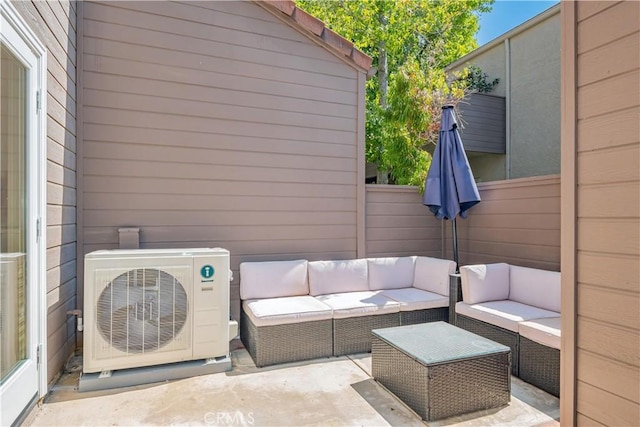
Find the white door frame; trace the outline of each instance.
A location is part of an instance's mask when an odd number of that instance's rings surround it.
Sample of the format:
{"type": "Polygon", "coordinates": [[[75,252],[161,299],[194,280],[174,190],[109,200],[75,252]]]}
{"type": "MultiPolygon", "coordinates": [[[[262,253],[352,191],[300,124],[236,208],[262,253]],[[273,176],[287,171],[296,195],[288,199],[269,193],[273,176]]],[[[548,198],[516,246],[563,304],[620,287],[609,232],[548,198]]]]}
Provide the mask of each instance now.
{"type": "MultiPolygon", "coordinates": [[[[27,358],[36,363],[37,379],[37,396],[41,399],[47,392],[47,350],[46,346],[47,332],[46,271],[46,167],[47,157],[46,148],[47,50],[11,3],[6,0],[0,0],[1,25],[0,29],[2,42],[28,67],[27,110],[27,181],[26,186],[29,197],[27,201],[27,245],[28,251],[27,266],[27,295],[28,337],[27,358]]],[[[3,406],[3,422],[8,412],[17,413],[8,417],[18,416],[25,408],[8,408],[3,406]]],[[[0,396],[12,382],[11,378],[0,387],[0,396]]],[[[8,396],[2,396],[3,401],[8,396]]]]}

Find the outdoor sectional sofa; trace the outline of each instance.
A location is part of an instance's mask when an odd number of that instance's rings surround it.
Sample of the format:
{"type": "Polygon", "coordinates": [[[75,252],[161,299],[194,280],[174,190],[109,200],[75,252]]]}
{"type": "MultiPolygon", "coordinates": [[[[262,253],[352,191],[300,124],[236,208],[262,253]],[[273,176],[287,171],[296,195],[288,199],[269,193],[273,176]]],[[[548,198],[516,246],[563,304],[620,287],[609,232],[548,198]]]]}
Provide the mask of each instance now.
{"type": "Polygon", "coordinates": [[[442,320],[447,322],[449,315],[449,290],[450,276],[455,270],[455,262],[435,258],[415,256],[323,261],[294,260],[290,261],[246,262],[240,264],[241,326],[241,339],[257,365],[262,366],[301,360],[371,351],[371,329],[442,320]]]}
{"type": "Polygon", "coordinates": [[[494,264],[470,265],[460,268],[462,291],[462,300],[455,305],[455,325],[510,347],[512,354],[512,374],[556,396],[559,394],[561,284],[559,272],[555,272],[500,263],[494,264]]]}

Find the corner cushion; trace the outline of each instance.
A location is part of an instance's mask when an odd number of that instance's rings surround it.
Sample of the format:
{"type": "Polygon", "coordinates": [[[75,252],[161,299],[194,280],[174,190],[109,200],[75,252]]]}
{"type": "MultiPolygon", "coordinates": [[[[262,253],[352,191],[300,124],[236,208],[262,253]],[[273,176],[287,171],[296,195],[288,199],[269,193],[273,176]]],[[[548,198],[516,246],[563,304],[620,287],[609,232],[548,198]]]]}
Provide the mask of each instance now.
{"type": "Polygon", "coordinates": [[[399,313],[400,309],[400,304],[385,297],[378,292],[371,291],[357,292],[340,293],[316,296],[315,298],[329,306],[333,311],[333,319],[339,319],[364,316],[369,315],[376,315],[392,313],[399,313]]]}
{"type": "Polygon", "coordinates": [[[519,334],[524,337],[543,345],[554,348],[559,350],[561,347],[561,317],[553,317],[549,318],[535,319],[519,323],[519,334]]]}
{"type": "Polygon", "coordinates": [[[494,301],[475,304],[468,304],[464,302],[458,302],[455,307],[456,313],[460,314],[518,333],[519,329],[519,323],[527,320],[554,317],[558,317],[560,313],[550,311],[508,300],[502,301],[494,301]]]}
{"type": "Polygon", "coordinates": [[[455,272],[456,263],[453,261],[429,257],[416,256],[415,259],[415,269],[413,287],[445,296],[449,296],[449,285],[450,275],[455,272]]]}
{"type": "Polygon", "coordinates": [[[245,312],[256,326],[270,326],[322,320],[327,320],[332,318],[332,312],[331,308],[321,302],[310,296],[296,296],[292,297],[274,298],[255,300],[248,300],[243,302],[243,308],[245,312]]]}
{"type": "Polygon", "coordinates": [[[313,296],[343,292],[368,291],[367,266],[367,259],[354,259],[352,260],[317,261],[309,262],[308,266],[309,274],[309,293],[313,296]]]}
{"type": "Polygon", "coordinates": [[[309,291],[307,276],[307,260],[294,260],[290,261],[246,262],[240,263],[240,295],[242,300],[308,295],[309,291]]]}
{"type": "Polygon", "coordinates": [[[491,301],[507,300],[509,297],[509,265],[505,263],[497,263],[493,264],[484,264],[463,266],[460,269],[463,299],[466,304],[474,304],[491,301]]]}
{"type": "Polygon", "coordinates": [[[406,288],[402,289],[395,289],[385,290],[380,293],[381,295],[394,301],[400,304],[400,311],[411,311],[447,307],[449,306],[449,299],[439,294],[414,288],[406,288]]]}
{"type": "Polygon", "coordinates": [[[411,287],[414,280],[414,261],[413,257],[389,257],[385,258],[370,258],[367,260],[368,266],[368,282],[369,290],[378,290],[404,288],[411,287]]]}
{"type": "Polygon", "coordinates": [[[509,299],[548,310],[561,312],[561,276],[560,272],[551,271],[525,267],[510,265],[510,288],[509,299]]]}

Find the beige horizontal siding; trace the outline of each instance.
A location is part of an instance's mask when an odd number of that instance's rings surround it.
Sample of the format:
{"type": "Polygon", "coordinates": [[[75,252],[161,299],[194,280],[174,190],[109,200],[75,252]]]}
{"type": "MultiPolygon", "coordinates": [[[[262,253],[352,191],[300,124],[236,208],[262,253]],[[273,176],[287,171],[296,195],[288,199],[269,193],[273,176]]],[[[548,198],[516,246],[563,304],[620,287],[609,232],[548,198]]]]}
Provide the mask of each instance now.
{"type": "MultiPolygon", "coordinates": [[[[471,209],[467,219],[457,218],[459,260],[461,265],[475,263],[504,262],[559,271],[560,253],[559,231],[560,227],[560,180],[558,176],[549,176],[479,184],[482,202],[471,209]]],[[[367,185],[366,222],[367,256],[408,255],[428,255],[453,259],[452,244],[452,221],[438,221],[422,203],[422,197],[414,187],[367,185]]]]}
{"type": "Polygon", "coordinates": [[[354,159],[328,156],[316,156],[312,158],[307,155],[302,154],[251,152],[244,151],[220,150],[214,158],[209,157],[210,148],[189,148],[178,146],[156,146],[97,142],[87,141],[84,146],[86,158],[154,162],[167,162],[198,165],[238,167],[252,167],[276,169],[303,170],[311,169],[323,171],[352,172],[354,159]]]}
{"type": "MultiPolygon", "coordinates": [[[[593,5],[578,5],[577,11],[579,30],[577,43],[578,51],[578,63],[580,63],[581,55],[592,50],[605,45],[615,40],[621,39],[631,34],[638,32],[638,5],[633,5],[634,1],[624,1],[620,2],[608,1],[600,1],[593,5]]],[[[629,55],[634,55],[630,51],[629,55]]]]}
{"type": "Polygon", "coordinates": [[[408,256],[417,255],[441,257],[442,251],[441,224],[422,203],[422,196],[416,187],[377,185],[366,185],[366,256],[371,257],[394,256],[408,256]]]}
{"type": "Polygon", "coordinates": [[[582,414],[577,414],[576,418],[576,422],[575,424],[579,426],[600,427],[604,427],[605,425],[598,422],[590,418],[585,416],[582,414]]]}
{"type": "MultiPolygon", "coordinates": [[[[611,149],[618,147],[625,150],[634,150],[638,148],[633,146],[637,141],[637,135],[639,130],[638,117],[640,114],[640,108],[636,106],[628,109],[611,112],[607,112],[599,116],[590,118],[589,120],[582,120],[578,122],[577,128],[579,135],[589,135],[589,138],[582,138],[577,141],[578,145],[579,154],[582,160],[589,160],[589,155],[607,155],[607,153],[599,153],[594,151],[605,147],[611,149]]],[[[621,156],[615,156],[618,161],[628,165],[630,163],[638,160],[632,156],[628,158],[621,156]]],[[[578,171],[584,178],[586,174],[599,174],[598,168],[590,168],[578,171]]],[[[609,167],[609,172],[616,173],[617,169],[609,167]]],[[[622,170],[629,170],[628,166],[622,170]]]]}
{"type": "Polygon", "coordinates": [[[576,9],[576,16],[578,21],[583,21],[588,18],[599,13],[616,5],[620,1],[587,1],[580,5],[580,7],[576,9]]]}
{"type": "Polygon", "coordinates": [[[577,366],[578,370],[578,374],[584,382],[589,383],[597,382],[600,388],[610,393],[618,393],[625,398],[636,403],[640,398],[640,386],[640,373],[628,365],[587,351],[583,351],[578,354],[577,366]],[[612,375],[600,375],[602,370],[612,375]]]}
{"type": "Polygon", "coordinates": [[[600,288],[606,288],[631,292],[638,292],[638,277],[640,277],[640,267],[638,261],[638,257],[633,255],[608,254],[604,254],[600,252],[591,252],[583,251],[577,254],[577,262],[581,267],[578,273],[578,281],[583,284],[597,286],[600,288]]]}
{"type": "MultiPolygon", "coordinates": [[[[282,82],[332,90],[340,89],[352,92],[354,91],[352,79],[318,72],[314,70],[297,69],[291,68],[287,69],[288,78],[284,79],[282,69],[260,63],[252,63],[250,67],[246,63],[237,61],[224,56],[214,56],[203,62],[202,53],[194,53],[186,51],[174,51],[170,57],[165,56],[166,48],[149,45],[131,44],[125,38],[121,41],[98,38],[96,34],[96,37],[87,37],[85,51],[89,56],[95,60],[95,56],[104,56],[115,59],[137,63],[148,63],[162,65],[169,67],[178,67],[182,69],[220,73],[223,77],[228,75],[245,78],[256,78],[262,81],[282,82]],[[311,72],[313,77],[312,81],[307,74],[311,72]]],[[[161,79],[162,75],[154,76],[154,80],[161,79]]],[[[104,66],[103,61],[93,65],[104,66]]],[[[126,76],[127,71],[123,70],[126,76]]]]}
{"type": "Polygon", "coordinates": [[[640,3],[631,1],[619,2],[577,2],[577,15],[577,148],[576,168],[577,188],[576,264],[577,268],[576,312],[578,320],[576,329],[577,423],[600,425],[640,425],[640,398],[638,385],[640,378],[640,170],[640,61],[638,56],[640,35],[640,3]]]}
{"type": "MultiPolygon", "coordinates": [[[[560,177],[554,176],[526,178],[477,184],[482,201],[469,211],[467,219],[457,218],[459,261],[461,265],[479,263],[505,262],[512,264],[558,271],[560,266],[560,177]]],[[[444,241],[448,253],[452,253],[452,236],[451,225],[446,225],[447,236],[444,241]]]]}
{"type": "MultiPolygon", "coordinates": [[[[271,29],[252,26],[257,20],[249,16],[256,16],[254,4],[244,14],[245,27],[232,29],[219,24],[229,15],[221,10],[211,10],[209,14],[212,18],[209,22],[197,22],[194,17],[202,15],[202,9],[195,3],[183,3],[178,9],[174,8],[178,16],[172,16],[162,9],[136,2],[123,3],[95,4],[85,11],[84,17],[95,22],[86,33],[87,36],[121,40],[134,44],[144,43],[145,45],[161,47],[168,50],[183,52],[194,52],[201,55],[201,60],[208,56],[231,58],[244,61],[271,64],[275,62],[284,67],[296,68],[351,78],[351,70],[347,68],[334,56],[321,57],[308,47],[313,43],[308,40],[291,40],[268,33],[271,29]],[[211,26],[216,26],[216,32],[211,32],[211,26]],[[150,15],[155,16],[151,21],[150,15]]],[[[277,23],[277,18],[262,13],[261,17],[277,23]]]]}
{"type": "Polygon", "coordinates": [[[357,256],[357,149],[360,85],[357,71],[253,2],[104,2],[83,3],[82,68],[83,153],[82,252],[117,247],[119,226],[139,226],[142,248],[223,247],[231,251],[233,316],[239,317],[239,263],[256,260],[346,258],[357,256]]]}
{"type": "Polygon", "coordinates": [[[239,152],[250,152],[292,154],[304,154],[325,157],[355,157],[355,146],[345,144],[295,140],[295,142],[270,135],[257,135],[253,136],[241,135],[230,135],[226,133],[213,133],[198,132],[191,130],[177,130],[121,126],[115,127],[108,124],[95,124],[85,123],[84,127],[90,134],[99,135],[108,135],[108,141],[116,143],[125,143],[155,145],[173,147],[178,136],[180,140],[180,146],[186,149],[193,148],[205,148],[209,146],[211,139],[215,138],[216,144],[220,150],[233,150],[239,152]]]}
{"type": "Polygon", "coordinates": [[[278,110],[273,110],[269,108],[258,108],[244,105],[240,106],[219,103],[219,98],[214,101],[194,101],[168,97],[159,97],[155,95],[142,95],[95,90],[86,88],[84,94],[84,101],[86,106],[97,106],[119,110],[123,109],[151,113],[170,114],[180,116],[186,111],[191,112],[190,116],[207,119],[232,120],[239,120],[254,123],[259,123],[289,126],[293,124],[299,127],[325,129],[339,131],[353,132],[352,125],[353,119],[338,117],[278,110]]]}
{"type": "Polygon", "coordinates": [[[588,313],[590,319],[597,320],[605,323],[622,327],[629,325],[636,325],[640,324],[640,300],[636,299],[634,293],[629,291],[616,290],[590,285],[582,285],[580,294],[578,296],[578,304],[581,308],[582,312],[588,313]]]}
{"type": "MultiPolygon", "coordinates": [[[[586,417],[607,426],[636,426],[638,418],[637,404],[627,400],[583,382],[578,382],[577,387],[577,404],[579,408],[586,408],[583,413],[586,417]]],[[[586,425],[593,425],[588,422],[586,425]]]]}
{"type": "Polygon", "coordinates": [[[602,115],[614,111],[620,111],[637,107],[637,103],[638,93],[629,90],[630,87],[634,87],[640,79],[640,71],[637,70],[620,75],[585,86],[580,91],[581,97],[580,104],[581,108],[578,111],[578,119],[585,119],[602,115]]]}
{"type": "MultiPolygon", "coordinates": [[[[173,100],[179,99],[200,102],[207,102],[212,99],[225,105],[232,105],[238,107],[251,107],[257,109],[270,109],[278,111],[303,113],[342,118],[355,118],[357,109],[352,105],[327,102],[322,102],[304,97],[281,96],[269,92],[275,91],[266,89],[261,92],[250,92],[239,89],[230,89],[226,87],[198,86],[194,85],[133,76],[113,75],[103,74],[87,71],[83,76],[86,87],[104,93],[117,92],[121,87],[123,83],[135,89],[132,93],[140,95],[156,95],[161,89],[166,99],[173,100]]],[[[130,46],[124,45],[120,49],[132,50],[130,46]]],[[[257,77],[264,76],[264,72],[256,72],[257,77]]],[[[132,55],[134,59],[139,59],[141,55],[132,55]]],[[[287,82],[296,82],[293,78],[287,82]]],[[[313,83],[318,82],[315,78],[313,83]]],[[[311,83],[305,80],[306,84],[311,83]]],[[[216,60],[216,64],[220,61],[216,60]]]]}
{"type": "Polygon", "coordinates": [[[66,315],[68,310],[76,307],[76,230],[75,221],[76,199],[76,21],[76,13],[72,2],[64,1],[31,2],[17,1],[12,3],[48,51],[47,66],[47,256],[46,260],[47,276],[47,334],[46,353],[48,382],[53,381],[75,348],[75,319],[66,315]]]}
{"type": "Polygon", "coordinates": [[[621,74],[632,72],[640,60],[640,39],[636,33],[614,41],[613,43],[599,47],[580,55],[578,66],[584,72],[578,73],[578,85],[584,85],[612,77],[614,74],[621,74]]]}
{"type": "MultiPolygon", "coordinates": [[[[266,118],[258,123],[243,121],[241,116],[236,120],[190,116],[186,114],[174,115],[167,113],[150,112],[131,110],[126,108],[120,109],[103,108],[87,106],[83,110],[87,123],[123,127],[149,129],[157,129],[190,133],[194,132],[215,135],[227,135],[258,138],[263,137],[287,140],[293,145],[298,141],[323,142],[334,144],[347,144],[356,137],[354,132],[339,130],[315,128],[306,128],[302,126],[283,125],[266,123],[266,118]]],[[[99,140],[107,139],[108,135],[91,135],[87,136],[99,140]]]]}

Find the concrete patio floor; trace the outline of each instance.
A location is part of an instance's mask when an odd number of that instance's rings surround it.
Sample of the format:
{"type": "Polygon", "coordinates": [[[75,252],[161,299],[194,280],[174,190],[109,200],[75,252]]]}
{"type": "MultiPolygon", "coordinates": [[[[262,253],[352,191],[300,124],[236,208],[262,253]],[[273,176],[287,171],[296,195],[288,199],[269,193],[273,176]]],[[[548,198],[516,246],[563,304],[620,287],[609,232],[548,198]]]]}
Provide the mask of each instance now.
{"type": "Polygon", "coordinates": [[[81,368],[81,358],[77,357],[69,364],[69,368],[54,387],[41,406],[37,407],[26,419],[24,425],[31,426],[129,425],[186,425],[325,426],[488,426],[522,426],[559,425],[559,400],[513,377],[511,403],[505,407],[426,423],[394,396],[371,378],[371,355],[366,354],[293,363],[264,368],[257,368],[244,348],[234,340],[232,347],[233,371],[167,382],[103,391],[81,393],[77,391],[78,379],[81,368]]]}

